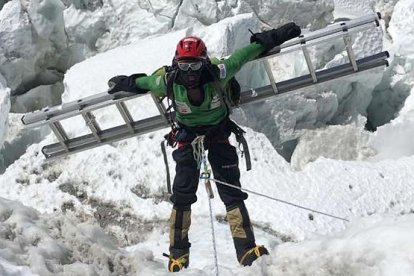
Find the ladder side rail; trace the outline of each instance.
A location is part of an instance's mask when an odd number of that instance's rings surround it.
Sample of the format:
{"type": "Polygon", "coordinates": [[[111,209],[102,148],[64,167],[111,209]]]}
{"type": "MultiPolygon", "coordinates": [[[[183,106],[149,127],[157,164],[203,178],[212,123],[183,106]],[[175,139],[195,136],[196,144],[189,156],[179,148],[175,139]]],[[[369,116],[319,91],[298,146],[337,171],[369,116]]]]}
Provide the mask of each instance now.
{"type": "Polygon", "coordinates": [[[62,105],[49,108],[46,108],[42,110],[27,114],[22,117],[22,121],[24,125],[29,126],[38,126],[44,124],[46,120],[49,121],[53,121],[60,120],[75,116],[81,114],[81,110],[86,111],[93,111],[93,110],[111,105],[121,101],[129,100],[138,97],[146,95],[144,94],[133,94],[129,96],[126,94],[117,99],[114,99],[115,95],[108,94],[106,91],[102,93],[85,98],[70,102],[62,104],[62,105]]]}
{"type": "MultiPolygon", "coordinates": [[[[321,70],[316,72],[318,82],[314,83],[311,75],[309,74],[292,79],[276,83],[279,93],[280,94],[292,91],[320,83],[346,76],[355,73],[351,64],[347,63],[330,68],[321,70]]],[[[388,52],[385,51],[380,53],[367,57],[361,59],[357,61],[359,68],[358,72],[373,69],[382,66],[388,66],[388,61],[386,60],[389,56],[388,52]]],[[[252,96],[250,89],[241,93],[241,97],[240,106],[249,103],[262,101],[274,95],[272,86],[267,84],[267,86],[256,88],[256,96],[252,96]]]]}
{"type": "Polygon", "coordinates": [[[66,143],[70,151],[65,151],[60,142],[43,147],[42,151],[46,158],[49,159],[59,157],[97,147],[102,145],[151,132],[157,130],[168,127],[163,117],[159,115],[131,123],[135,133],[130,132],[126,125],[117,126],[112,128],[103,130],[100,135],[102,141],[97,141],[92,134],[89,134],[70,139],[66,143]]]}
{"type": "MultiPolygon", "coordinates": [[[[269,51],[266,55],[262,56],[255,60],[260,60],[266,58],[272,58],[290,53],[301,50],[300,40],[298,38],[297,43],[288,47],[284,47],[283,49],[278,48],[281,46],[278,46],[269,51]]],[[[309,41],[305,41],[308,47],[313,46],[338,39],[343,37],[343,30],[339,33],[331,34],[320,38],[309,41]]],[[[348,33],[357,33],[366,30],[366,27],[365,29],[355,30],[348,30],[348,33]]]]}
{"type": "Polygon", "coordinates": [[[64,103],[60,106],[48,107],[38,111],[25,115],[22,120],[24,124],[29,125],[27,124],[32,124],[40,121],[49,119],[60,114],[69,113],[67,112],[77,111],[81,108],[86,108],[97,103],[108,101],[114,97],[107,93],[100,93],[95,95],[90,96],[70,102],[64,103]]]}
{"type": "Polygon", "coordinates": [[[119,99],[106,101],[94,104],[94,105],[83,106],[71,107],[70,111],[65,112],[65,111],[56,112],[56,113],[50,116],[46,115],[48,114],[39,115],[43,117],[39,118],[36,118],[36,122],[32,122],[26,127],[35,127],[40,126],[48,122],[52,122],[59,121],[73,117],[81,114],[82,111],[94,111],[94,110],[113,105],[119,102],[124,102],[122,101],[130,100],[139,96],[142,96],[142,94],[138,95],[134,95],[129,97],[124,97],[119,99]]]}
{"type": "Polygon", "coordinates": [[[313,40],[321,38],[329,35],[338,34],[342,33],[344,26],[351,32],[359,32],[368,28],[372,28],[373,22],[378,28],[379,24],[378,21],[380,18],[378,14],[374,14],[346,21],[339,22],[329,25],[324,28],[317,30],[304,34],[299,38],[293,39],[286,42],[279,46],[278,45],[279,50],[299,44],[304,40],[308,43],[313,40]]]}

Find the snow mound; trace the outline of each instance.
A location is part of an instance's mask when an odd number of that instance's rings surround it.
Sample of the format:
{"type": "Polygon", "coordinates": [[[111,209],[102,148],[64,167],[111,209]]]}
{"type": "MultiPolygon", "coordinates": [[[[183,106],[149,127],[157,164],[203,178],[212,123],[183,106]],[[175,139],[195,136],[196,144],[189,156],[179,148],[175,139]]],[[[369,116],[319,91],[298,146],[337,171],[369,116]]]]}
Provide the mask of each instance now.
{"type": "Polygon", "coordinates": [[[152,254],[148,252],[136,250],[131,256],[125,251],[118,248],[111,238],[104,233],[100,227],[88,221],[82,221],[70,216],[66,216],[56,213],[52,215],[40,215],[36,210],[24,206],[18,202],[0,198],[0,243],[2,250],[0,250],[0,272],[11,272],[15,275],[29,275],[28,265],[32,273],[43,275],[130,275],[145,270],[145,266],[150,267],[154,266],[152,254]]]}
{"type": "Polygon", "coordinates": [[[317,238],[299,243],[285,243],[274,249],[269,257],[265,257],[260,264],[254,264],[249,273],[259,275],[356,275],[379,275],[392,276],[397,275],[406,276],[413,275],[414,235],[412,230],[414,226],[414,215],[410,214],[397,217],[387,216],[383,217],[376,215],[366,218],[353,221],[346,230],[329,237],[317,238]]]}

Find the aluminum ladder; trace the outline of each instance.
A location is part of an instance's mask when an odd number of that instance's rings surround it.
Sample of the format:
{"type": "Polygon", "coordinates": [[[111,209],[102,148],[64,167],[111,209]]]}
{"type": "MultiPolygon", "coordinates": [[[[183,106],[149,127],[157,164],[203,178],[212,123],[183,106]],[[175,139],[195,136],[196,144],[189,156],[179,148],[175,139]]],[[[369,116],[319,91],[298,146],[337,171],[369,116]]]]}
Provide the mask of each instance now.
{"type": "MultiPolygon", "coordinates": [[[[249,90],[241,92],[240,106],[251,103],[262,101],[270,97],[307,87],[324,82],[376,68],[388,66],[388,60],[389,55],[386,51],[356,60],[352,47],[351,34],[360,32],[374,27],[378,27],[381,14],[377,13],[355,19],[333,24],[321,29],[300,36],[272,49],[269,53],[254,60],[263,63],[270,82],[267,86],[256,88],[254,94],[249,90]],[[312,63],[309,53],[309,47],[342,37],[347,51],[349,63],[336,66],[328,69],[316,70],[312,63]],[[276,83],[269,64],[269,59],[278,56],[296,51],[302,52],[309,70],[309,74],[276,83]]],[[[144,95],[139,95],[123,92],[111,95],[105,92],[57,106],[52,107],[24,115],[21,119],[25,126],[32,127],[48,124],[59,142],[42,147],[42,152],[47,159],[57,158],[103,145],[109,143],[151,132],[168,127],[167,110],[161,98],[151,95],[160,114],[152,117],[134,121],[125,103],[127,101],[144,95]],[[102,130],[92,111],[115,104],[125,124],[102,130]],[[60,121],[81,114],[91,133],[79,137],[69,138],[60,121]]]]}

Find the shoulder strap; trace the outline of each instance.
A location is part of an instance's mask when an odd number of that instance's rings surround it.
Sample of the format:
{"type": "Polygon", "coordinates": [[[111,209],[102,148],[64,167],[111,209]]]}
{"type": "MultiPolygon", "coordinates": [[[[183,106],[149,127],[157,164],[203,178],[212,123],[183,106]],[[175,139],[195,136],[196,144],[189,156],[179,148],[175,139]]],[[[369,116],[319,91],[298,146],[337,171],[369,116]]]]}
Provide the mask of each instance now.
{"type": "Polygon", "coordinates": [[[167,99],[171,100],[171,105],[169,105],[168,109],[170,110],[172,106],[175,110],[175,100],[174,96],[173,85],[177,75],[177,69],[172,66],[166,66],[165,70],[166,70],[165,78],[166,88],[166,93],[167,99]]]}
{"type": "Polygon", "coordinates": [[[222,86],[217,75],[212,67],[215,65],[209,64],[207,66],[208,73],[209,72],[213,78],[213,85],[215,89],[218,93],[220,97],[220,99],[221,105],[226,107],[228,115],[230,115],[231,111],[231,106],[225,94],[224,88],[222,86]]]}

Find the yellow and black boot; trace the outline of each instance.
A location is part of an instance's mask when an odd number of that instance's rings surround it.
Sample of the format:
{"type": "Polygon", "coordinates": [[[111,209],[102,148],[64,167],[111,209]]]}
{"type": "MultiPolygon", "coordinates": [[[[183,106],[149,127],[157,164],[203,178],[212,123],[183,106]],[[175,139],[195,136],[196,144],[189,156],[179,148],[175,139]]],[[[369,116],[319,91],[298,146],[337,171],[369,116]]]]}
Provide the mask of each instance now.
{"type": "Polygon", "coordinates": [[[268,250],[263,246],[257,246],[255,243],[255,239],[252,226],[250,220],[249,215],[245,206],[243,202],[227,207],[227,219],[229,223],[236,251],[238,261],[241,265],[245,266],[249,266],[260,256],[269,254],[268,250]]]}
{"type": "Polygon", "coordinates": [[[189,263],[189,249],[191,245],[188,239],[188,233],[191,223],[191,206],[174,206],[171,214],[170,221],[170,253],[169,257],[168,270],[171,272],[177,272],[183,269],[188,267],[189,263]]]}
{"type": "Polygon", "coordinates": [[[189,265],[189,249],[178,249],[170,248],[170,252],[168,266],[168,271],[171,272],[178,272],[182,270],[183,268],[187,268],[189,265]]]}

